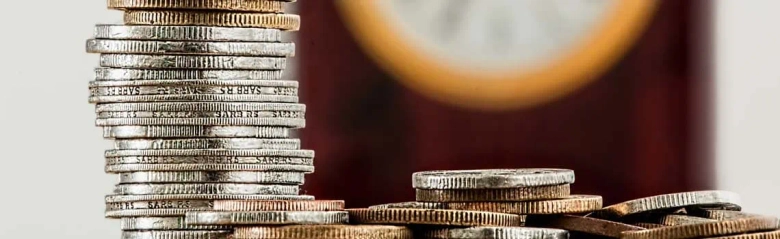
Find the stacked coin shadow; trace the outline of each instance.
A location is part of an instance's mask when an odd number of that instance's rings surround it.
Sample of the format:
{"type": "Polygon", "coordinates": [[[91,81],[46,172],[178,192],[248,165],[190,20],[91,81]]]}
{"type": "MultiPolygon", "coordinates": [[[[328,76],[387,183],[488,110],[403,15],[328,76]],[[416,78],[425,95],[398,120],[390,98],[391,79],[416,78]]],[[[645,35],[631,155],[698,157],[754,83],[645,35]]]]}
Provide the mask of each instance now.
{"type": "Polygon", "coordinates": [[[299,188],[304,182],[304,175],[313,172],[313,151],[300,149],[300,139],[291,138],[291,130],[304,127],[305,105],[298,103],[298,81],[283,80],[283,72],[288,58],[295,55],[295,43],[282,42],[282,33],[299,29],[300,21],[297,15],[282,13],[288,1],[268,0],[203,0],[181,1],[147,0],[108,0],[108,8],[124,11],[124,24],[95,26],[94,37],[86,42],[87,52],[100,54],[99,67],[95,69],[95,79],[89,83],[89,102],[96,104],[96,125],[103,128],[104,138],[114,139],[114,148],[106,151],[106,172],[120,175],[113,193],[106,197],[106,217],[120,218],[124,238],[191,238],[227,238],[233,234],[229,227],[218,225],[189,225],[185,223],[186,212],[213,210],[215,200],[282,200],[311,201],[313,196],[299,195],[299,188]]]}

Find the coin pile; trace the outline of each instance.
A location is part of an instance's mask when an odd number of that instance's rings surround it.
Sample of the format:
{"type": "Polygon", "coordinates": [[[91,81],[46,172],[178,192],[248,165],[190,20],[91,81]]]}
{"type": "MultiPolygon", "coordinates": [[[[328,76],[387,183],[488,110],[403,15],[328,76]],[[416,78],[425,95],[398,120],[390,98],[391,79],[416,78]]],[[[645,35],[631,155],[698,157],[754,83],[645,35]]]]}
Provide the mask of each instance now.
{"type": "Polygon", "coordinates": [[[300,149],[300,140],[291,138],[291,129],[304,127],[305,105],[298,103],[298,82],[281,79],[288,57],[294,56],[295,44],[281,41],[283,32],[297,30],[300,24],[299,16],[283,13],[285,1],[273,0],[108,0],[108,8],[124,11],[124,25],[96,25],[93,38],[86,42],[87,53],[100,53],[100,67],[95,70],[95,80],[89,83],[90,102],[96,104],[96,125],[104,128],[104,137],[115,140],[114,149],[106,151],[106,172],[120,175],[113,194],[106,197],[106,217],[121,218],[123,238],[209,239],[226,238],[232,235],[229,227],[214,225],[187,225],[184,218],[187,212],[213,209],[215,200],[314,200],[312,196],[298,194],[305,174],[313,172],[313,151],[300,149]]]}

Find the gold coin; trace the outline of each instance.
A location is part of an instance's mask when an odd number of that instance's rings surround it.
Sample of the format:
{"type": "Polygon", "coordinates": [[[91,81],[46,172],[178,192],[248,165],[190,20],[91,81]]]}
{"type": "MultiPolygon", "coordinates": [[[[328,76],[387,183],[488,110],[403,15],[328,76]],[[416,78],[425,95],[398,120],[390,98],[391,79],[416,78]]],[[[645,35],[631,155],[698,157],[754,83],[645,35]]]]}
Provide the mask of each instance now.
{"type": "Polygon", "coordinates": [[[571,215],[560,215],[552,216],[547,215],[543,216],[529,216],[526,222],[527,226],[538,227],[556,228],[565,230],[593,235],[603,236],[616,238],[620,237],[621,233],[627,231],[636,231],[645,230],[645,228],[637,226],[611,221],[594,218],[571,215]]]}
{"type": "Polygon", "coordinates": [[[756,217],[744,218],[729,220],[674,226],[638,231],[623,232],[620,238],[625,239],[655,239],[659,238],[674,239],[708,237],[721,236],[771,230],[778,228],[778,218],[757,216],[756,217]]]}
{"type": "Polygon", "coordinates": [[[561,185],[499,189],[478,189],[456,190],[426,189],[416,189],[416,200],[423,202],[479,202],[502,201],[520,201],[539,200],[558,199],[570,197],[570,184],[563,184],[561,185]]]}
{"type": "Polygon", "coordinates": [[[590,212],[602,208],[602,197],[591,195],[572,195],[568,198],[553,200],[530,201],[512,202],[466,202],[444,203],[447,209],[462,210],[486,211],[515,214],[526,214],[530,215],[537,214],[569,214],[590,212]]]}
{"type": "Polygon", "coordinates": [[[268,227],[239,227],[235,229],[234,236],[236,238],[249,239],[253,238],[272,239],[343,239],[361,238],[384,239],[413,239],[411,230],[405,227],[401,226],[371,225],[290,225],[292,226],[268,227]]]}
{"type": "Polygon", "coordinates": [[[522,226],[522,218],[518,215],[499,213],[472,211],[450,210],[426,209],[371,209],[363,208],[361,209],[347,209],[351,223],[364,224],[378,224],[425,225],[467,226],[522,226]]]}
{"type": "Polygon", "coordinates": [[[130,25],[172,25],[176,26],[183,25],[208,26],[231,27],[249,27],[266,28],[286,30],[299,30],[300,26],[300,19],[299,15],[289,14],[240,13],[232,12],[191,11],[159,11],[132,10],[124,12],[124,23],[130,25]]]}
{"type": "Polygon", "coordinates": [[[252,0],[189,0],[185,1],[175,0],[108,0],[108,8],[121,10],[130,9],[181,9],[204,10],[219,10],[249,12],[281,13],[284,10],[283,3],[278,1],[252,0]]]}
{"type": "Polygon", "coordinates": [[[287,200],[263,200],[259,201],[245,200],[223,200],[219,201],[215,201],[213,208],[217,211],[340,211],[344,209],[345,202],[342,200],[310,200],[306,201],[302,200],[297,201],[287,200]]]}
{"type": "Polygon", "coordinates": [[[753,233],[745,234],[734,235],[719,237],[714,237],[709,239],[780,239],[780,230],[774,230],[776,231],[762,232],[753,233]]]}
{"type": "Polygon", "coordinates": [[[638,222],[640,223],[634,223],[633,225],[649,229],[665,227],[665,225],[653,223],[638,222]]]}

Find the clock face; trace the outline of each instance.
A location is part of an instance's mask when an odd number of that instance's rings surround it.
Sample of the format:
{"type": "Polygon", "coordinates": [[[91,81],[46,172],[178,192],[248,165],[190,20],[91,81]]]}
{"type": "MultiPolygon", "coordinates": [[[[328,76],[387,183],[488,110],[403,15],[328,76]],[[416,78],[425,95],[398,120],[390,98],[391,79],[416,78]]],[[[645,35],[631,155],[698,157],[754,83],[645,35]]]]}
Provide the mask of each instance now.
{"type": "Polygon", "coordinates": [[[426,0],[387,0],[367,1],[343,0],[338,3],[347,24],[366,51],[391,73],[407,85],[430,97],[457,105],[487,109],[504,109],[535,105],[560,97],[594,79],[622,55],[647,21],[654,4],[652,0],[426,0]]]}

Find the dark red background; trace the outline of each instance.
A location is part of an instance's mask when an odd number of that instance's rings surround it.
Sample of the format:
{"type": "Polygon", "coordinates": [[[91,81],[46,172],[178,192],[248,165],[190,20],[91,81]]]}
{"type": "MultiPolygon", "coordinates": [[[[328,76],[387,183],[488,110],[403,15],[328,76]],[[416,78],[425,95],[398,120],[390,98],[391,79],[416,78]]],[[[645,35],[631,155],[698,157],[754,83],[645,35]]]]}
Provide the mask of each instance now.
{"type": "Polygon", "coordinates": [[[349,207],[361,207],[378,203],[413,200],[411,173],[422,170],[490,168],[557,167],[575,169],[577,179],[572,192],[603,195],[607,204],[660,193],[709,188],[711,181],[711,158],[709,154],[709,103],[710,81],[706,74],[708,54],[708,24],[705,18],[709,11],[707,1],[662,1],[653,21],[641,39],[623,59],[598,81],[556,102],[529,109],[498,113],[475,112],[438,103],[404,87],[380,69],[362,52],[343,25],[332,1],[300,1],[303,26],[298,42],[302,97],[307,106],[307,127],[302,133],[304,147],[316,150],[316,172],[307,177],[305,190],[321,199],[346,199],[349,207]]]}

